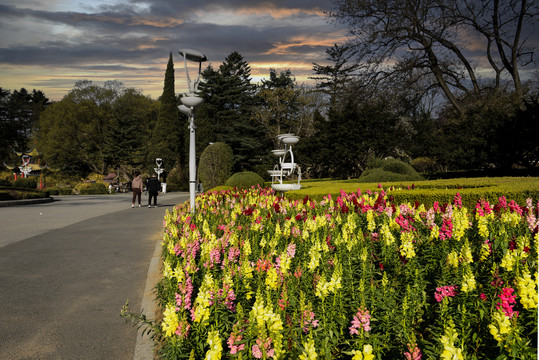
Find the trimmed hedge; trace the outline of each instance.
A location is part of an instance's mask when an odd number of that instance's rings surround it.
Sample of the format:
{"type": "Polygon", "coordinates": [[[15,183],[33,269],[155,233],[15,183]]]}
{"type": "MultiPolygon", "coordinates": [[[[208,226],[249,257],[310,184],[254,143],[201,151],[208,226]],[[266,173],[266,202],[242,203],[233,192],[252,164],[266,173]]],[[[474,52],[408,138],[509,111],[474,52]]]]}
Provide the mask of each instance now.
{"type": "Polygon", "coordinates": [[[31,189],[6,187],[8,188],[0,188],[0,201],[18,200],[27,199],[31,199],[46,198],[50,196],[49,192],[47,191],[31,189]]]}
{"type": "Polygon", "coordinates": [[[514,200],[521,205],[525,204],[526,199],[530,198],[535,202],[539,201],[539,177],[499,177],[497,178],[466,178],[410,182],[390,182],[381,184],[377,183],[361,183],[357,180],[316,182],[302,181],[302,189],[295,191],[286,192],[285,196],[292,199],[302,199],[306,196],[319,201],[330,193],[334,199],[340,194],[341,189],[347,192],[354,192],[359,189],[363,192],[368,190],[380,192],[383,187],[388,196],[392,196],[396,203],[413,203],[418,202],[430,206],[437,200],[440,204],[451,203],[457,192],[461,194],[463,205],[473,208],[479,198],[485,199],[491,202],[496,201],[502,196],[514,200]]]}
{"type": "Polygon", "coordinates": [[[52,187],[47,189],[51,195],[69,195],[73,194],[73,190],[70,188],[64,188],[52,187]]]}
{"type": "Polygon", "coordinates": [[[33,178],[20,178],[16,180],[15,180],[12,185],[14,187],[19,188],[36,189],[37,187],[37,183],[35,179],[33,178]]]}

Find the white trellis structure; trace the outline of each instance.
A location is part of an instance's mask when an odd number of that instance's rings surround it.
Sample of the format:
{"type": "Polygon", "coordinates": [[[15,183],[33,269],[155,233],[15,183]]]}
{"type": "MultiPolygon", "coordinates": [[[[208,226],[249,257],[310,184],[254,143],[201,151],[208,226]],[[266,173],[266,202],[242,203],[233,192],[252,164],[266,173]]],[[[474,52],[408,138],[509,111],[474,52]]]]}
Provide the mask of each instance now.
{"type": "Polygon", "coordinates": [[[293,145],[297,144],[300,138],[292,133],[285,134],[277,135],[279,142],[284,144],[284,148],[280,149],[272,150],[272,153],[279,158],[279,163],[275,165],[273,170],[268,170],[268,172],[272,178],[272,188],[276,191],[283,193],[287,191],[301,189],[301,168],[295,163],[294,156],[292,149],[293,145]],[[282,181],[294,180],[294,177],[297,177],[297,183],[285,183],[282,181]]]}

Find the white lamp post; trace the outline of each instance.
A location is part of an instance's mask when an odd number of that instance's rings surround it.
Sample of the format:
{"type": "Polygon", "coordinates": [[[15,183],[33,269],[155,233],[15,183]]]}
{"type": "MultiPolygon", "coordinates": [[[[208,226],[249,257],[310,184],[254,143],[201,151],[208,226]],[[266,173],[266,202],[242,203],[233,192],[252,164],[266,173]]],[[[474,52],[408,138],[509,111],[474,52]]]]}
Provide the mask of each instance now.
{"type": "Polygon", "coordinates": [[[32,167],[28,165],[31,157],[29,155],[25,154],[22,156],[22,160],[23,166],[19,167],[20,171],[23,173],[25,178],[27,178],[29,173],[32,171],[32,167]]]}
{"type": "Polygon", "coordinates": [[[160,158],[156,158],[156,162],[157,168],[154,168],[154,170],[157,174],[158,178],[159,181],[160,179],[160,174],[165,170],[161,168],[162,163],[162,159],[160,158]]]}
{"type": "Polygon", "coordinates": [[[190,141],[189,152],[189,181],[190,199],[191,213],[195,213],[196,178],[196,158],[195,135],[194,108],[202,103],[203,99],[197,95],[198,87],[200,81],[201,63],[207,61],[207,57],[199,51],[188,49],[183,49],[178,52],[184,59],[184,64],[187,80],[189,93],[184,95],[181,99],[183,105],[178,106],[178,109],[183,113],[189,116],[190,141]],[[187,64],[187,60],[199,63],[198,74],[196,80],[192,81],[189,75],[187,64]]]}

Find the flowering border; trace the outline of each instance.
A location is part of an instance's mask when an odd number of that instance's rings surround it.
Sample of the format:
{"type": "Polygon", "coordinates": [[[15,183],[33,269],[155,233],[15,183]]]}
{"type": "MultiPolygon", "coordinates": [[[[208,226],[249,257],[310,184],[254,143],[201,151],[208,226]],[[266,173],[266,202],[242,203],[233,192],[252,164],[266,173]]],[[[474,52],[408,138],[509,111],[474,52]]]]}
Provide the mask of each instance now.
{"type": "Polygon", "coordinates": [[[197,198],[197,215],[194,219],[184,203],[166,215],[163,248],[163,277],[158,286],[158,299],[163,311],[160,351],[161,357],[224,358],[344,358],[363,359],[440,357],[444,359],[509,357],[516,354],[521,358],[534,357],[537,350],[537,281],[538,205],[529,200],[523,207],[502,197],[495,206],[481,199],[473,210],[462,206],[458,193],[452,204],[416,205],[391,203],[383,189],[378,193],[341,193],[334,201],[330,195],[319,202],[306,198],[302,201],[282,199],[269,189],[208,192],[197,198]]]}

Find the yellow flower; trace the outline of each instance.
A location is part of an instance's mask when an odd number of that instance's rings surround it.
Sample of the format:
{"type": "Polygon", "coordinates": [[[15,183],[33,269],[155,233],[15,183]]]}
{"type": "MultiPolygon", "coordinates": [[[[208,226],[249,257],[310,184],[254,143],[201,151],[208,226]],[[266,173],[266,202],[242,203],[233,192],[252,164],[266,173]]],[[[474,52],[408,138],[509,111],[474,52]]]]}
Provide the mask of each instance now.
{"type": "Polygon", "coordinates": [[[363,348],[363,359],[366,360],[372,360],[374,359],[374,355],[372,353],[373,349],[371,345],[370,344],[366,344],[363,348]]]}
{"type": "Polygon", "coordinates": [[[366,215],[368,224],[367,225],[367,230],[371,231],[371,232],[375,230],[376,226],[376,224],[374,218],[374,214],[373,210],[368,210],[366,215]]]}
{"type": "Polygon", "coordinates": [[[463,282],[462,280],[461,290],[466,293],[471,292],[469,291],[475,290],[476,286],[476,281],[474,276],[472,272],[469,267],[467,267],[463,276],[463,282]]]}
{"type": "Polygon", "coordinates": [[[393,234],[391,232],[388,224],[386,223],[384,223],[381,228],[380,233],[382,236],[382,238],[386,246],[388,246],[395,242],[395,238],[393,234]]]}
{"type": "Polygon", "coordinates": [[[353,351],[352,350],[353,356],[352,360],[363,360],[363,354],[361,350],[354,350],[353,351]]]}
{"type": "Polygon", "coordinates": [[[460,252],[460,258],[459,258],[462,262],[464,264],[468,264],[473,262],[473,258],[469,244],[468,240],[466,240],[463,245],[460,252]]]}
{"type": "Polygon", "coordinates": [[[271,267],[267,272],[265,283],[268,287],[274,290],[278,289],[279,283],[279,277],[275,268],[276,267],[271,267]]]}
{"type": "Polygon", "coordinates": [[[454,251],[452,251],[452,252],[448,254],[447,259],[448,264],[454,267],[458,267],[459,265],[458,256],[456,252],[454,251]]]}
{"type": "Polygon", "coordinates": [[[512,325],[510,320],[504,313],[502,309],[498,309],[492,316],[493,323],[489,324],[489,329],[495,340],[499,342],[503,342],[507,337],[510,333],[512,329],[512,325]]]}
{"type": "Polygon", "coordinates": [[[511,213],[506,212],[502,214],[501,219],[502,222],[507,224],[512,227],[514,227],[518,226],[518,224],[521,218],[519,214],[515,212],[509,212],[511,213]]]}
{"type": "Polygon", "coordinates": [[[451,319],[448,324],[444,329],[444,335],[440,339],[444,349],[441,355],[441,360],[463,360],[462,350],[454,345],[457,339],[458,335],[454,327],[454,323],[451,319]]]}
{"type": "Polygon", "coordinates": [[[477,224],[480,237],[481,236],[485,239],[489,239],[488,220],[486,216],[481,216],[478,214],[476,214],[477,224]]]}
{"type": "Polygon", "coordinates": [[[507,251],[502,260],[500,265],[508,271],[512,271],[514,267],[518,260],[518,256],[516,251],[512,250],[507,250],[507,251]]]}
{"type": "Polygon", "coordinates": [[[303,344],[305,350],[299,357],[299,359],[304,360],[313,360],[317,359],[317,355],[314,341],[312,337],[312,335],[310,335],[306,343],[303,344]]]}
{"type": "Polygon", "coordinates": [[[533,280],[530,273],[526,267],[521,275],[517,277],[517,288],[521,303],[525,309],[533,309],[538,307],[538,297],[537,286],[536,281],[533,280]]]}
{"type": "Polygon", "coordinates": [[[402,241],[400,249],[400,254],[408,259],[414,258],[416,254],[413,245],[413,233],[409,232],[406,232],[401,234],[401,241],[402,241]]]}
{"type": "Polygon", "coordinates": [[[207,342],[210,346],[210,348],[207,352],[205,358],[205,360],[214,360],[221,359],[223,349],[221,340],[220,335],[218,330],[214,330],[209,332],[207,342]]]}
{"type": "Polygon", "coordinates": [[[165,336],[170,337],[174,335],[176,331],[179,324],[179,319],[177,314],[175,311],[175,304],[167,304],[165,310],[163,314],[163,320],[161,325],[162,329],[165,333],[165,336]]]}
{"type": "Polygon", "coordinates": [[[490,254],[490,248],[489,244],[485,242],[481,245],[480,254],[480,260],[483,261],[487,259],[490,254]]]}
{"type": "Polygon", "coordinates": [[[453,229],[452,236],[456,241],[460,240],[464,235],[466,231],[469,227],[469,220],[467,214],[467,208],[457,209],[459,208],[453,208],[453,229]]]}
{"type": "Polygon", "coordinates": [[[352,352],[353,356],[352,360],[372,360],[376,357],[372,354],[372,346],[369,344],[365,344],[363,348],[363,351],[359,350],[353,350],[352,352]]]}

